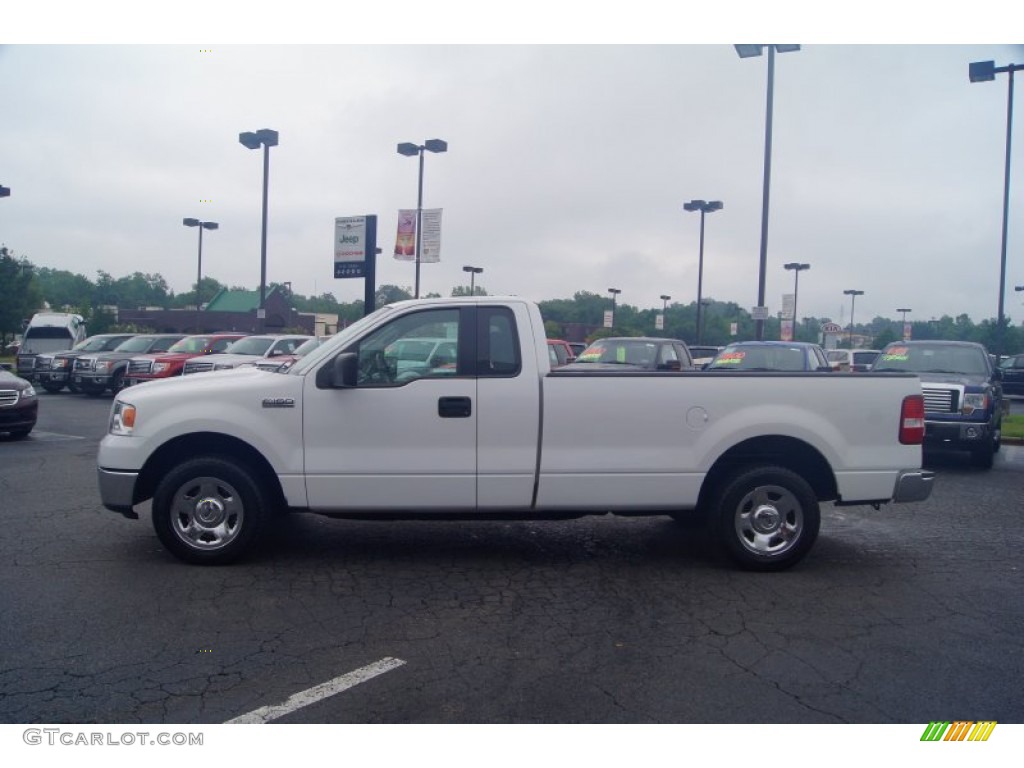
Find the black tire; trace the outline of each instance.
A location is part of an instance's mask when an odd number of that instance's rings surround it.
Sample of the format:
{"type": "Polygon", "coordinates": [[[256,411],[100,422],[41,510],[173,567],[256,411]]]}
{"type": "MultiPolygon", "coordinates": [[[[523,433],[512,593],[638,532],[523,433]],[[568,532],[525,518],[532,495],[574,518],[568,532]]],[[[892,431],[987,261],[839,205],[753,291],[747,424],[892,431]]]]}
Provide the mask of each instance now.
{"type": "Polygon", "coordinates": [[[189,563],[216,565],[233,562],[249,553],[257,546],[269,524],[272,512],[270,496],[249,468],[231,459],[218,456],[208,456],[188,460],[169,471],[157,487],[152,504],[154,528],[161,542],[178,558],[189,563]]]}
{"type": "Polygon", "coordinates": [[[42,388],[47,392],[51,394],[56,394],[60,392],[64,389],[64,383],[58,384],[52,383],[46,382],[48,383],[41,383],[42,388]]]}
{"type": "Polygon", "coordinates": [[[27,437],[31,433],[32,429],[31,427],[27,429],[11,430],[8,433],[10,440],[21,440],[27,437]]]}
{"type": "Polygon", "coordinates": [[[116,396],[124,387],[124,370],[119,370],[114,372],[111,378],[110,391],[116,396]]]}
{"type": "Polygon", "coordinates": [[[82,391],[79,385],[69,381],[68,386],[69,392],[77,394],[82,391]]]}
{"type": "Polygon", "coordinates": [[[817,539],[820,526],[820,509],[814,490],[801,476],[783,467],[767,465],[748,467],[737,471],[722,483],[711,506],[712,523],[717,540],[729,556],[743,569],[760,571],[779,571],[793,566],[807,554],[817,539]]]}

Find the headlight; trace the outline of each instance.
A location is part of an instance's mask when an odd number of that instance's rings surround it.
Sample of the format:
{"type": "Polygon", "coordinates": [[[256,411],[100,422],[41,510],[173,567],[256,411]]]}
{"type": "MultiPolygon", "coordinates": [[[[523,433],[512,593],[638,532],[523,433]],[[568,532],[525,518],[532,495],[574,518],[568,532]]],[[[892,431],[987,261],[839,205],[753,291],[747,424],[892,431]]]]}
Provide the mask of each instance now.
{"type": "Polygon", "coordinates": [[[129,404],[118,400],[113,406],[109,430],[111,434],[125,436],[130,436],[133,434],[136,418],[136,410],[135,406],[129,404]]]}
{"type": "Polygon", "coordinates": [[[153,364],[152,372],[155,374],[161,373],[167,370],[171,367],[171,363],[162,363],[158,362],[153,364]]]}
{"type": "Polygon", "coordinates": [[[54,359],[51,365],[51,367],[55,369],[67,368],[69,360],[65,358],[61,358],[59,359],[54,359]]]}
{"type": "Polygon", "coordinates": [[[24,399],[31,398],[36,396],[36,392],[33,387],[34,386],[30,385],[22,391],[22,398],[24,399]]]}
{"type": "Polygon", "coordinates": [[[988,394],[982,393],[969,393],[964,395],[961,411],[964,415],[971,415],[976,410],[985,411],[989,406],[989,398],[988,394]]]}
{"type": "Polygon", "coordinates": [[[100,372],[109,370],[112,364],[112,361],[97,361],[95,368],[96,372],[100,372]]]}

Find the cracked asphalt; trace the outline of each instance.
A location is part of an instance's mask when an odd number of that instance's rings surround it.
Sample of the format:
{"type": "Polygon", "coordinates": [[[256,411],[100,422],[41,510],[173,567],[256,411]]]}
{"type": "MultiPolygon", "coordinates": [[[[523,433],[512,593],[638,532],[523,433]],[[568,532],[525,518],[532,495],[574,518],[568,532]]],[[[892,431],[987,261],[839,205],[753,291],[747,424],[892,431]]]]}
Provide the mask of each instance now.
{"type": "Polygon", "coordinates": [[[95,455],[111,402],[67,394],[43,396],[40,424],[29,440],[0,444],[0,723],[220,723],[388,656],[407,664],[279,720],[291,723],[922,723],[944,718],[1024,723],[1024,586],[1022,582],[1024,447],[1004,446],[991,473],[972,469],[957,457],[941,457],[930,465],[940,473],[931,499],[924,503],[871,509],[824,507],[820,540],[803,564],[784,574],[739,573],[699,534],[681,530],[666,518],[589,518],[564,522],[349,522],[302,515],[287,519],[262,555],[237,566],[208,568],[183,565],[163,551],[146,516],[135,522],[101,508],[95,481],[95,455]]]}

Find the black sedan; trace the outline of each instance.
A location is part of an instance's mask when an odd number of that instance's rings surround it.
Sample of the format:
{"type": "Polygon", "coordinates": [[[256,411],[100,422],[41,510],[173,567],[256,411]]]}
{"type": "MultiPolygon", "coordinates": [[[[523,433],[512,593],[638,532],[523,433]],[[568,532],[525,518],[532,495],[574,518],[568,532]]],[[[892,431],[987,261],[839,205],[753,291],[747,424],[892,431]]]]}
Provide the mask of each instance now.
{"type": "Polygon", "coordinates": [[[27,436],[36,424],[38,409],[38,398],[32,383],[8,371],[0,369],[0,434],[5,434],[14,439],[19,439],[27,436]]]}

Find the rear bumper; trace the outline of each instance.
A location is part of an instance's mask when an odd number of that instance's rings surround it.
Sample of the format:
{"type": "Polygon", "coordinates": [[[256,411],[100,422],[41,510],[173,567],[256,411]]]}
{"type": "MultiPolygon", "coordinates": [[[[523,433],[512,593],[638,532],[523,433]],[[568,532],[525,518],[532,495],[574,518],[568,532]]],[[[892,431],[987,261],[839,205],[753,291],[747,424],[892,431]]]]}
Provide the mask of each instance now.
{"type": "Polygon", "coordinates": [[[894,490],[893,499],[896,503],[923,501],[929,497],[934,483],[935,473],[928,470],[906,470],[899,473],[894,490]]]}

